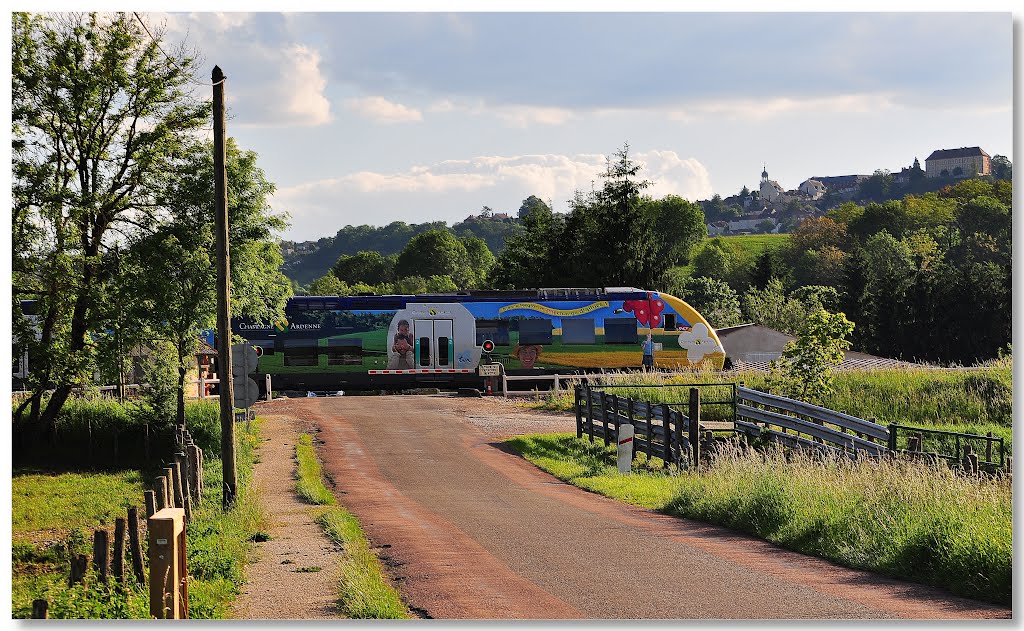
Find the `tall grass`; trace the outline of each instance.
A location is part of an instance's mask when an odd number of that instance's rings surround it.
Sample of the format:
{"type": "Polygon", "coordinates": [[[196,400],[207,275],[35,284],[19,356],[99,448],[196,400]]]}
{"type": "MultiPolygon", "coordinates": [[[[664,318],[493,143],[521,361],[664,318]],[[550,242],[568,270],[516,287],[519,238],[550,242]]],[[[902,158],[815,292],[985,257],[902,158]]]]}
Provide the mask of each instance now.
{"type": "Polygon", "coordinates": [[[1008,605],[1011,595],[1012,537],[1012,485],[1008,478],[965,477],[943,466],[933,467],[901,460],[853,461],[784,453],[726,450],[700,471],[671,476],[641,469],[629,476],[619,475],[613,464],[613,448],[595,447],[570,435],[539,435],[516,438],[508,443],[536,465],[581,488],[674,515],[698,519],[762,537],[789,549],[819,556],[852,568],[864,569],[949,589],[956,594],[1008,605]]]}
{"type": "Polygon", "coordinates": [[[319,511],[315,518],[330,538],[345,548],[340,563],[339,599],[338,604],[343,614],[350,618],[391,619],[404,619],[410,616],[398,593],[385,577],[381,562],[370,549],[369,544],[356,518],[344,508],[339,506],[332,493],[323,485],[321,464],[318,462],[310,434],[300,434],[296,450],[296,492],[309,503],[330,507],[319,511]]]}

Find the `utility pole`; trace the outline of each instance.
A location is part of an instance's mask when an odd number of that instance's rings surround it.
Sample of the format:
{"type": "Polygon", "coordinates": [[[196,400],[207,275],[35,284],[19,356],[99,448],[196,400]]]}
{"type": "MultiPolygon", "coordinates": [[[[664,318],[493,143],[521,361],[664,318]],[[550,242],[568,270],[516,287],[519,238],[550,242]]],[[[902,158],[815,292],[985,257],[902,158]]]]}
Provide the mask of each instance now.
{"type": "Polygon", "coordinates": [[[226,511],[234,505],[237,489],[234,425],[234,398],[233,394],[230,317],[230,264],[226,170],[226,146],[224,84],[225,77],[218,65],[212,70],[213,93],[214,159],[215,189],[215,223],[217,258],[217,276],[218,364],[221,434],[221,451],[223,471],[223,506],[226,511]]]}

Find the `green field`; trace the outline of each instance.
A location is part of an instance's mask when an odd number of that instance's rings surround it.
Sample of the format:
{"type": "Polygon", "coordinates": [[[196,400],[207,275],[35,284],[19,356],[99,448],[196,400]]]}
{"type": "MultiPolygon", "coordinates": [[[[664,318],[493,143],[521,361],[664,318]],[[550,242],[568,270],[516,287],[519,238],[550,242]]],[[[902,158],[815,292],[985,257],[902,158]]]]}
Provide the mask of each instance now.
{"type": "MultiPolygon", "coordinates": [[[[738,235],[718,237],[727,244],[736,248],[742,253],[741,258],[756,259],[761,253],[770,248],[784,247],[789,241],[789,234],[764,234],[762,235],[738,235]]],[[[678,270],[683,277],[692,277],[693,267],[691,262],[690,264],[673,268],[673,270],[678,270]]],[[[703,246],[702,244],[695,247],[692,253],[694,256],[703,246]]]]}

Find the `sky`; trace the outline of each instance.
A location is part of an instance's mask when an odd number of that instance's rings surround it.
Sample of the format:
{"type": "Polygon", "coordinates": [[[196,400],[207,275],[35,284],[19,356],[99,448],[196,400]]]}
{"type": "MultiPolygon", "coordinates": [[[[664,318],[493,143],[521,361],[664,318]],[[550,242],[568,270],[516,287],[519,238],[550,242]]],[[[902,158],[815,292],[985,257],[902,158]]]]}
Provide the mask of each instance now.
{"type": "Polygon", "coordinates": [[[787,190],[811,177],[896,171],[940,148],[980,146],[991,155],[1013,156],[1013,19],[1005,11],[972,13],[668,13],[664,12],[536,13],[322,13],[139,13],[152,32],[162,31],[168,45],[184,43],[201,56],[204,82],[215,64],[227,74],[228,134],[259,155],[259,164],[277,187],[271,206],[290,215],[291,226],[282,237],[305,241],[331,236],[346,225],[462,220],[485,207],[514,214],[524,199],[534,194],[564,213],[575,192],[599,187],[607,158],[627,144],[656,198],[672,193],[694,201],[758,186],[763,168],[787,190]]]}

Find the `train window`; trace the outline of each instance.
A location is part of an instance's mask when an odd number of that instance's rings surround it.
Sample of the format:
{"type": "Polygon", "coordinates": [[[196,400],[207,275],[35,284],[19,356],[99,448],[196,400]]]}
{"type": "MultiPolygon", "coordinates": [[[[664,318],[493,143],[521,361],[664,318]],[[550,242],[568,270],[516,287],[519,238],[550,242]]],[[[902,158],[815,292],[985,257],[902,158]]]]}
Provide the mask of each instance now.
{"type": "Polygon", "coordinates": [[[283,366],[318,366],[318,352],[317,339],[297,339],[285,340],[283,352],[284,356],[283,366]]]}
{"type": "Polygon", "coordinates": [[[327,362],[328,366],[341,365],[358,365],[362,364],[362,340],[358,338],[333,338],[328,340],[327,355],[327,362]]]}
{"type": "Polygon", "coordinates": [[[519,343],[522,345],[548,345],[552,344],[552,335],[553,323],[551,319],[543,318],[530,318],[519,321],[519,343]]]}
{"type": "Polygon", "coordinates": [[[676,328],[676,314],[670,313],[664,313],[663,316],[664,323],[664,327],[665,331],[674,331],[676,328]]]}
{"type": "Polygon", "coordinates": [[[418,339],[420,344],[419,355],[419,366],[431,366],[430,351],[430,337],[422,337],[418,339]]]}
{"type": "Polygon", "coordinates": [[[637,320],[631,317],[629,318],[606,318],[604,322],[605,336],[605,343],[612,344],[636,344],[639,340],[637,329],[637,320]]]}
{"type": "Polygon", "coordinates": [[[595,322],[594,318],[562,318],[562,333],[561,340],[563,344],[592,344],[596,343],[595,322]]]}
{"type": "Polygon", "coordinates": [[[507,346],[510,344],[509,335],[509,322],[506,320],[493,320],[481,319],[476,321],[476,345],[481,345],[484,341],[489,339],[494,342],[496,346],[507,346]]]}
{"type": "Polygon", "coordinates": [[[449,357],[448,353],[449,345],[449,337],[438,337],[437,344],[438,342],[438,366],[445,366],[449,365],[449,357]]]}

